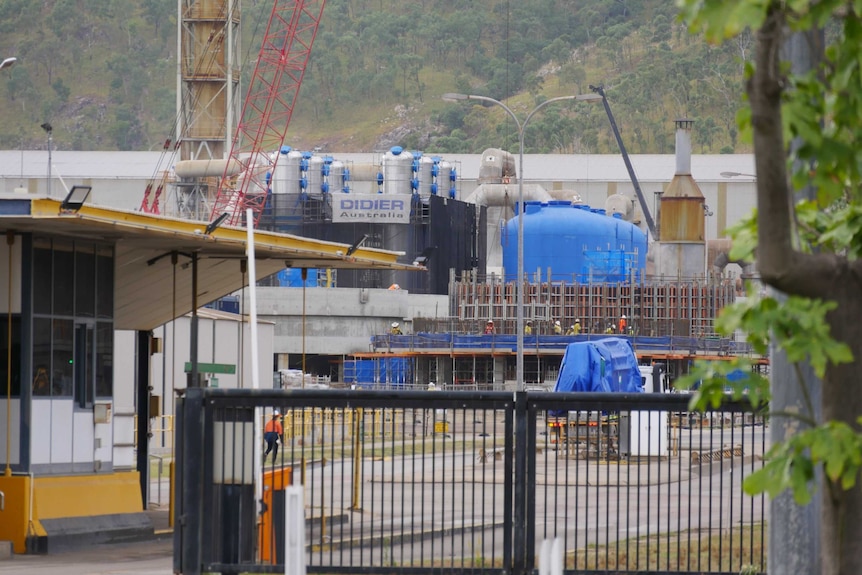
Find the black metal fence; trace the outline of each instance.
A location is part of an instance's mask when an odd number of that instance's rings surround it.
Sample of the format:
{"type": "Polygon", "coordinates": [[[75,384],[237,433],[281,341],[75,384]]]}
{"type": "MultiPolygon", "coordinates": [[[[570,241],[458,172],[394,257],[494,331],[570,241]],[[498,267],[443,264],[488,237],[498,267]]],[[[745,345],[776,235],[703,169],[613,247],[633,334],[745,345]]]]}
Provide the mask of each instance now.
{"type": "Polygon", "coordinates": [[[541,542],[558,538],[566,573],[765,573],[765,499],[743,494],[742,477],[760,467],[767,441],[763,417],[736,403],[706,414],[689,413],[683,395],[311,390],[285,392],[190,388],[178,407],[175,572],[282,573],[298,540],[301,559],[311,573],[441,573],[447,571],[524,574],[536,570],[541,542]],[[285,487],[302,485],[304,540],[285,526],[285,487]],[[283,436],[264,458],[263,429],[279,409],[283,436]]]}

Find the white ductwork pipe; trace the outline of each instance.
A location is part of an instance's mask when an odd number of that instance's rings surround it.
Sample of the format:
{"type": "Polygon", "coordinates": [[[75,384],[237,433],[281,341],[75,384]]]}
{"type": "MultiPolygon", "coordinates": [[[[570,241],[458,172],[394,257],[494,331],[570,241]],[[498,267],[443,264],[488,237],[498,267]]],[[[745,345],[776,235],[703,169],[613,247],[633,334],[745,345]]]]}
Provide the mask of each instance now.
{"type": "Polygon", "coordinates": [[[631,221],[632,219],[634,208],[634,202],[632,198],[623,194],[613,194],[606,199],[605,204],[605,209],[607,214],[610,215],[617,213],[626,221],[631,221]]]}
{"type": "Polygon", "coordinates": [[[513,182],[517,176],[515,165],[515,156],[509,152],[495,148],[490,148],[483,151],[480,163],[478,180],[480,184],[494,184],[503,183],[503,179],[509,179],[513,182]]]}
{"type": "MultiPolygon", "coordinates": [[[[215,177],[220,177],[225,175],[225,168],[228,163],[228,159],[213,159],[209,160],[188,160],[176,162],[175,171],[177,177],[184,178],[215,177]]],[[[239,174],[242,168],[239,162],[232,160],[230,164],[231,168],[226,175],[231,176],[239,174]]]]}
{"type": "Polygon", "coordinates": [[[580,194],[576,190],[570,189],[556,189],[548,191],[548,194],[556,201],[568,201],[575,205],[585,204],[580,194]]]}
{"type": "MultiPolygon", "coordinates": [[[[518,189],[517,185],[507,184],[483,184],[476,188],[464,201],[478,205],[493,207],[505,207],[514,205],[517,201],[518,189]]],[[[525,202],[533,201],[548,202],[554,199],[545,189],[536,184],[528,185],[524,183],[523,190],[523,197],[525,202]]]]}
{"type": "Polygon", "coordinates": [[[739,265],[742,270],[742,277],[755,277],[755,262],[748,262],[731,259],[729,253],[732,247],[732,240],[729,238],[715,238],[707,241],[707,263],[715,270],[716,275],[720,275],[727,265],[733,263],[739,265]]]}

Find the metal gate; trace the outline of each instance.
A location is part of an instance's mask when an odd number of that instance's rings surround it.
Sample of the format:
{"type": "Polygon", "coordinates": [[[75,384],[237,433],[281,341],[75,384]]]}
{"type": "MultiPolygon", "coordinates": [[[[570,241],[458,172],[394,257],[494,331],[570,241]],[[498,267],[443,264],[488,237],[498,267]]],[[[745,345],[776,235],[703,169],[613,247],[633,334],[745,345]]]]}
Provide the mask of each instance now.
{"type": "Polygon", "coordinates": [[[714,573],[765,572],[765,501],[742,494],[742,475],[759,467],[766,444],[765,422],[738,403],[707,414],[688,414],[684,395],[331,390],[262,391],[191,388],[178,403],[175,527],[175,571],[185,573],[283,573],[290,546],[285,520],[285,488],[302,485],[305,532],[301,555],[309,573],[439,573],[445,571],[521,574],[537,570],[537,550],[543,541],[557,539],[566,573],[714,573]],[[266,445],[263,432],[274,419],[282,425],[279,443],[266,445]]]}

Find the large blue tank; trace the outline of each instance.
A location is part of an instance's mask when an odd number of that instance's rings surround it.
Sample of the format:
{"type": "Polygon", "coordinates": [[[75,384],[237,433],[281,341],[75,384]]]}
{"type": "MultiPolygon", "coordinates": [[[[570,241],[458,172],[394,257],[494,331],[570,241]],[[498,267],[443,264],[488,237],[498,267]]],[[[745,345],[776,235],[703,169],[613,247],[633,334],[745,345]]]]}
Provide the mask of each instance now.
{"type": "MultiPolygon", "coordinates": [[[[549,268],[552,281],[613,282],[639,281],[645,272],[647,249],[647,235],[636,226],[617,217],[606,216],[603,210],[592,210],[586,205],[573,205],[567,201],[526,202],[524,216],[524,271],[532,281],[537,270],[541,270],[541,281],[546,281],[549,268]]],[[[502,236],[503,262],[507,282],[517,278],[517,244],[518,220],[517,215],[505,223],[502,236]]]]}

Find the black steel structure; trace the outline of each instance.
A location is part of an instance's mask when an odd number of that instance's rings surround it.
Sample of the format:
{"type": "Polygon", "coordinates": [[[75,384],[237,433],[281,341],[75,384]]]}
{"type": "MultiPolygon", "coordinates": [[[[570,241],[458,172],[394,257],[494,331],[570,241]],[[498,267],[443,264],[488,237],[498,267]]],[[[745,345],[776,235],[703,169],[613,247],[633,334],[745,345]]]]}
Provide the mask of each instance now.
{"type": "Polygon", "coordinates": [[[419,256],[426,257],[427,273],[379,270],[338,270],[337,287],[387,288],[394,284],[413,293],[447,295],[449,286],[449,270],[454,269],[459,274],[476,270],[484,275],[486,254],[486,241],[483,233],[487,208],[440,196],[421,197],[415,194],[409,196],[411,206],[409,223],[399,224],[355,222],[345,223],[333,222],[332,197],[328,194],[271,194],[260,221],[260,228],[317,239],[352,244],[363,238],[362,245],[366,247],[381,248],[404,252],[403,263],[413,263],[419,256]]]}

